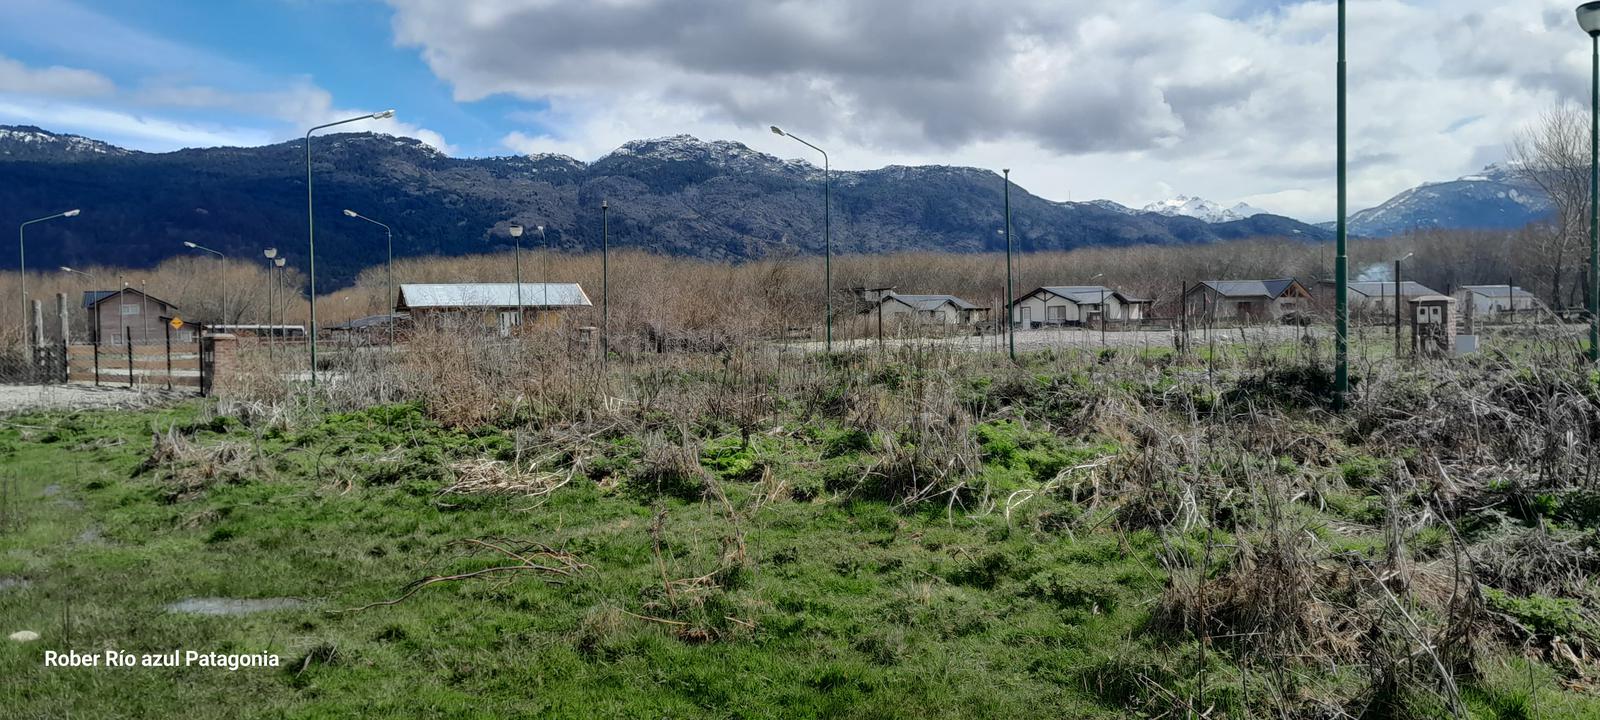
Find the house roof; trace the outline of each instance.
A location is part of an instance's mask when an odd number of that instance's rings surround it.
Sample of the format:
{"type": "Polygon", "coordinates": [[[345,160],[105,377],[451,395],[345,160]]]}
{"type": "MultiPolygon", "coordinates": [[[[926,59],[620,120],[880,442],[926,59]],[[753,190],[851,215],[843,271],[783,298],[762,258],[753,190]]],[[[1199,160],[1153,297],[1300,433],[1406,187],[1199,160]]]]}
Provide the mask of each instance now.
{"type": "Polygon", "coordinates": [[[1468,291],[1489,297],[1505,298],[1508,294],[1508,286],[1510,296],[1522,298],[1535,297],[1532,293],[1519,286],[1509,286],[1501,283],[1500,285],[1464,285],[1459,288],[1463,291],[1468,291]]]}
{"type": "MultiPolygon", "coordinates": [[[[1395,283],[1391,281],[1357,281],[1348,283],[1349,291],[1370,298],[1392,298],[1395,290],[1395,283]]],[[[1401,297],[1412,298],[1429,295],[1438,295],[1437,291],[1412,281],[1401,281],[1401,297]]]]}
{"type": "Polygon", "coordinates": [[[953,305],[962,310],[972,310],[981,309],[980,307],[956,296],[943,294],[920,294],[914,295],[908,294],[890,293],[884,296],[883,300],[897,299],[914,308],[921,311],[933,310],[947,303],[953,305]]]}
{"type": "Polygon", "coordinates": [[[178,307],[171,303],[167,302],[134,288],[125,288],[121,290],[109,290],[87,291],[83,293],[82,307],[89,308],[110,297],[125,293],[140,295],[150,300],[174,309],[178,307]]]}
{"type": "Polygon", "coordinates": [[[1147,300],[1132,298],[1108,287],[1098,286],[1046,286],[1038,288],[1016,299],[1013,306],[1041,292],[1050,293],[1078,305],[1099,305],[1102,297],[1114,297],[1123,302],[1151,302],[1147,300]]]}
{"type": "MultiPolygon", "coordinates": [[[[517,283],[459,283],[455,284],[401,284],[397,307],[412,308],[518,308],[517,283]]],[[[593,304],[578,283],[521,283],[522,307],[589,307],[593,304]]]]}
{"type": "Polygon", "coordinates": [[[1195,287],[1207,287],[1223,297],[1263,297],[1275,300],[1297,283],[1292,277],[1266,280],[1203,280],[1195,287]]]}

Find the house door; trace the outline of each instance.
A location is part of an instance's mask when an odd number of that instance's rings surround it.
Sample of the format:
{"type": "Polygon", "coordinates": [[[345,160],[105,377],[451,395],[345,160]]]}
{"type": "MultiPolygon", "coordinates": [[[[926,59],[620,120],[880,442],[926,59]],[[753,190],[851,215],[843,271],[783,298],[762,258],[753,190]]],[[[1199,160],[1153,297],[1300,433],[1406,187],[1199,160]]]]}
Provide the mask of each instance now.
{"type": "Polygon", "coordinates": [[[1064,324],[1066,319],[1066,314],[1065,312],[1067,308],[1062,304],[1057,306],[1052,306],[1047,308],[1048,321],[1052,324],[1064,324]]]}
{"type": "Polygon", "coordinates": [[[1024,306],[1020,310],[1021,325],[1024,327],[1030,327],[1032,322],[1032,311],[1031,307],[1024,306]]]}

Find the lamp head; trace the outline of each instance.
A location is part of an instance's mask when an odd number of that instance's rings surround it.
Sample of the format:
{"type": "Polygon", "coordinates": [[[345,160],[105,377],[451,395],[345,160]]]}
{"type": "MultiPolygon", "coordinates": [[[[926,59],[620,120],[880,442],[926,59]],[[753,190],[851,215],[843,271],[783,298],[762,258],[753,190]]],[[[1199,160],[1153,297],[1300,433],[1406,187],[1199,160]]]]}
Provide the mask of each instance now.
{"type": "Polygon", "coordinates": [[[75,272],[75,269],[65,266],[60,266],[60,271],[71,273],[75,272]]]}
{"type": "Polygon", "coordinates": [[[188,241],[184,241],[183,244],[184,246],[189,248],[194,249],[198,247],[195,243],[188,241]]]}
{"type": "Polygon", "coordinates": [[[274,263],[275,267],[281,268],[285,266],[286,262],[286,258],[280,257],[274,259],[274,263]]]}
{"type": "Polygon", "coordinates": [[[775,134],[775,135],[784,136],[786,133],[777,126],[774,125],[770,127],[771,132],[775,134]]]}
{"type": "Polygon", "coordinates": [[[264,256],[269,259],[275,258],[277,254],[276,248],[266,248],[264,251],[264,256]]]}
{"type": "Polygon", "coordinates": [[[371,119],[375,120],[392,118],[395,114],[395,110],[391,109],[371,114],[371,119]]]}
{"type": "Polygon", "coordinates": [[[541,225],[535,227],[540,236],[543,237],[545,233],[545,227],[541,225]]]}
{"type": "Polygon", "coordinates": [[[1600,36],[1600,2],[1586,2],[1576,9],[1577,18],[1580,25],[1585,32],[1592,36],[1600,36]]]}
{"type": "Polygon", "coordinates": [[[73,209],[63,213],[63,217],[76,217],[81,213],[81,209],[73,209]]]}
{"type": "Polygon", "coordinates": [[[607,209],[608,207],[608,201],[604,199],[603,199],[601,204],[601,208],[603,209],[607,209]]]}
{"type": "Polygon", "coordinates": [[[360,215],[354,211],[350,209],[346,209],[342,211],[346,216],[354,218],[360,215]]]}
{"type": "Polygon", "coordinates": [[[508,227],[508,232],[511,237],[518,238],[522,236],[524,232],[524,228],[519,224],[513,224],[508,227]]]}

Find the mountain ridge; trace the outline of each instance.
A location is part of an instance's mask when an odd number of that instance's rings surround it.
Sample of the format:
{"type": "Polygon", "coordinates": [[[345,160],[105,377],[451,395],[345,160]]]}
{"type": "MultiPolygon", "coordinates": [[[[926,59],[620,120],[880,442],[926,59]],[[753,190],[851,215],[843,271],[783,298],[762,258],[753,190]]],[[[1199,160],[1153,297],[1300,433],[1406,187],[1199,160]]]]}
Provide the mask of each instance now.
{"type": "MultiPolygon", "coordinates": [[[[546,226],[546,243],[560,251],[591,251],[599,247],[599,203],[610,202],[611,246],[726,262],[822,253],[821,169],[803,160],[783,159],[731,140],[703,141],[684,134],[630,141],[590,163],[551,153],[483,158],[452,158],[417,140],[372,133],[344,133],[313,137],[319,285],[339,288],[382,259],[372,248],[370,228],[352,224],[339,213],[347,207],[394,226],[396,256],[453,255],[510,249],[509,223],[546,226]]],[[[193,148],[163,153],[128,151],[79,136],[0,126],[9,132],[0,142],[0,207],[13,214],[46,213],[57,205],[82,207],[84,217],[29,229],[30,267],[91,264],[152,264],[183,251],[182,241],[192,241],[242,258],[258,256],[262,246],[280,246],[293,266],[304,267],[305,211],[305,147],[301,139],[256,147],[193,148]]],[[[949,166],[889,166],[877,169],[832,172],[835,253],[877,253],[915,251],[983,252],[1003,249],[1003,178],[989,169],[949,166]]],[[[1270,236],[1326,241],[1328,233],[1290,219],[1267,215],[1211,224],[1194,218],[1120,213],[1092,203],[1054,202],[1012,186],[1013,238],[1024,251],[1068,250],[1080,247],[1191,244],[1270,236]]],[[[0,255],[0,267],[16,267],[10,257],[0,255]]]]}

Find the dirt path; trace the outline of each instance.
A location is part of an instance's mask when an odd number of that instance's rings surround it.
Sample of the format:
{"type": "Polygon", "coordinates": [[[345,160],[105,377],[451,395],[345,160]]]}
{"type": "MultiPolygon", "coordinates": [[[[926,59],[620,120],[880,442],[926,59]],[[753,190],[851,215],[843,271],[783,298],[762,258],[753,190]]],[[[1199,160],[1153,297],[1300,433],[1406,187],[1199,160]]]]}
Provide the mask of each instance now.
{"type": "Polygon", "coordinates": [[[191,396],[193,392],[185,393],[171,393],[164,391],[143,391],[119,387],[98,387],[83,385],[0,385],[0,414],[31,410],[52,409],[135,408],[183,396],[191,396]]]}

